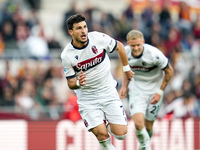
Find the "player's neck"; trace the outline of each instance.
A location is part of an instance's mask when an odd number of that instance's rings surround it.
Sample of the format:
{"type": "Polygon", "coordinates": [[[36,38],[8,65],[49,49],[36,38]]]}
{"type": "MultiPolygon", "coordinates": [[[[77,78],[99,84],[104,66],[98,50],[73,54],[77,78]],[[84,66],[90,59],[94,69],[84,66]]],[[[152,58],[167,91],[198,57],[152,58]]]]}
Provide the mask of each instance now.
{"type": "Polygon", "coordinates": [[[88,44],[89,40],[89,39],[85,42],[79,42],[75,40],[72,40],[71,44],[72,44],[74,48],[79,49],[85,48],[88,44]]]}
{"type": "Polygon", "coordinates": [[[72,44],[73,46],[78,48],[82,48],[86,46],[88,42],[88,40],[85,42],[81,42],[74,40],[72,40],[72,44]]]}

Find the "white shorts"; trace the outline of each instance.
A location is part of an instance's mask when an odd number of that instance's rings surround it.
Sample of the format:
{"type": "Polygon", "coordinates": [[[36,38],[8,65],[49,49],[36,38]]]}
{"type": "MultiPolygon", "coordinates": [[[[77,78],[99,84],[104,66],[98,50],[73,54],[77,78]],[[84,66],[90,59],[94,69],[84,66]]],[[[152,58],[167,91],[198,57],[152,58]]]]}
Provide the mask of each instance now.
{"type": "Polygon", "coordinates": [[[155,95],[153,94],[145,94],[141,92],[134,91],[130,91],[132,92],[129,92],[129,106],[130,114],[131,116],[137,113],[142,113],[144,114],[146,119],[150,121],[154,121],[156,118],[158,114],[159,109],[162,103],[163,96],[162,95],[158,103],[156,104],[151,104],[150,102],[151,98],[155,95]]]}
{"type": "Polygon", "coordinates": [[[88,100],[90,101],[86,100],[85,101],[81,100],[81,103],[79,100],[79,109],[80,107],[79,112],[83,120],[85,125],[89,132],[92,128],[93,128],[101,124],[106,120],[111,123],[114,124],[127,125],[127,119],[123,106],[122,102],[118,96],[114,99],[110,99],[113,98],[113,94],[112,96],[102,97],[98,98],[100,99],[88,100]]]}

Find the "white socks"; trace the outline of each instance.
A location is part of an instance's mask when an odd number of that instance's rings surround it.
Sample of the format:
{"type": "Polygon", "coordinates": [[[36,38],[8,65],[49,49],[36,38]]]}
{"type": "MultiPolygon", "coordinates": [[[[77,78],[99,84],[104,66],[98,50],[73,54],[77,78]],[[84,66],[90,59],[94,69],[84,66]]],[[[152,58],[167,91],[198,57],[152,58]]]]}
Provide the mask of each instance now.
{"type": "Polygon", "coordinates": [[[100,146],[100,150],[116,150],[116,149],[111,143],[110,138],[107,139],[102,141],[99,141],[100,146]]]}
{"type": "Polygon", "coordinates": [[[150,138],[148,133],[146,129],[147,128],[143,128],[141,131],[137,130],[136,129],[136,134],[139,142],[140,144],[140,150],[144,150],[142,149],[147,150],[151,150],[150,143],[150,138]]]}

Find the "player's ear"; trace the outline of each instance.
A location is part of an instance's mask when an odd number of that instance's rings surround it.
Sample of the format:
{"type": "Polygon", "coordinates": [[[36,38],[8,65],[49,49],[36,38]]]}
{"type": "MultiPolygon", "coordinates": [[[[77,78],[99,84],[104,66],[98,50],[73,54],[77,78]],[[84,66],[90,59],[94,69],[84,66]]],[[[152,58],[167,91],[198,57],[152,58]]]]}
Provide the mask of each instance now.
{"type": "Polygon", "coordinates": [[[128,46],[129,44],[129,39],[127,42],[128,46]]]}
{"type": "Polygon", "coordinates": [[[72,37],[73,31],[72,30],[68,30],[68,32],[72,37]]]}

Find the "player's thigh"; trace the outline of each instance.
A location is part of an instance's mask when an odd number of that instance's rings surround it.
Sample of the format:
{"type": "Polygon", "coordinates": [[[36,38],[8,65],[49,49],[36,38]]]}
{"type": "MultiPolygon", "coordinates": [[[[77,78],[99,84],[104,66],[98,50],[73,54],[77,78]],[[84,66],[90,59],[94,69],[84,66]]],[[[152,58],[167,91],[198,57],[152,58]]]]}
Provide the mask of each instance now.
{"type": "Polygon", "coordinates": [[[109,138],[109,136],[105,123],[103,123],[91,129],[92,133],[96,136],[99,141],[105,140],[105,139],[109,138]]]}
{"type": "Polygon", "coordinates": [[[113,124],[122,125],[127,125],[127,120],[126,113],[125,113],[123,105],[121,100],[119,99],[115,99],[113,100],[105,101],[104,104],[103,110],[105,114],[105,116],[109,123],[113,124]]]}
{"type": "Polygon", "coordinates": [[[146,111],[146,115],[145,118],[150,121],[154,121],[157,117],[160,107],[162,103],[163,96],[162,96],[158,103],[154,104],[151,104],[150,101],[148,107],[146,111]]]}

